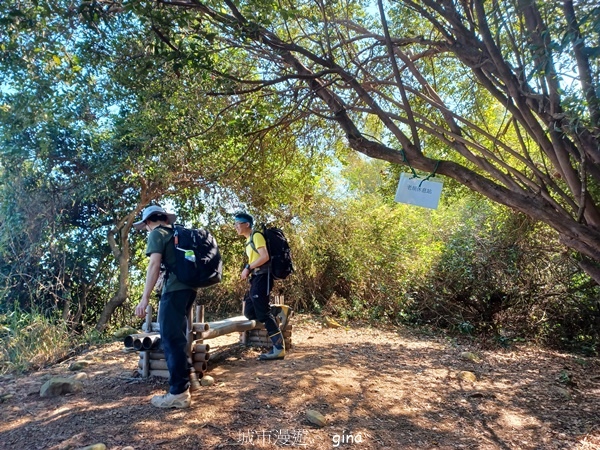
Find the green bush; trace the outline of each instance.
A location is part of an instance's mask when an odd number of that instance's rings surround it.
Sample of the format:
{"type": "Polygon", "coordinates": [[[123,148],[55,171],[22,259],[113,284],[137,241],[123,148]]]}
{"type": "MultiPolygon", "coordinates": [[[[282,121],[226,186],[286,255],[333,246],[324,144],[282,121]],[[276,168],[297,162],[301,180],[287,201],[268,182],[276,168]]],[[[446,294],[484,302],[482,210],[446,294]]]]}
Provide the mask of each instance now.
{"type": "Polygon", "coordinates": [[[420,321],[455,330],[460,333],[475,334],[492,332],[500,343],[529,339],[544,344],[594,354],[600,341],[600,315],[598,301],[600,290],[578,267],[575,260],[562,247],[555,232],[544,226],[536,224],[526,217],[487,202],[479,201],[465,205],[462,223],[449,239],[439,259],[419,286],[412,307],[412,317],[418,317],[420,321]]]}

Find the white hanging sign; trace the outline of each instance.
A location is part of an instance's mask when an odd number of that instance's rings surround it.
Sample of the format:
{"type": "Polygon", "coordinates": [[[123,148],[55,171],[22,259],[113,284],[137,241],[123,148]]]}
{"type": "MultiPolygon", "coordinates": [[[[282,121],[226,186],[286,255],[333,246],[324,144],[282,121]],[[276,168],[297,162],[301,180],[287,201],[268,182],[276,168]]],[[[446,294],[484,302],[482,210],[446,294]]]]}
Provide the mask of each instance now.
{"type": "Polygon", "coordinates": [[[411,177],[406,173],[402,173],[400,179],[396,192],[395,201],[433,209],[437,209],[443,185],[443,182],[435,178],[426,180],[416,177],[411,177]]]}

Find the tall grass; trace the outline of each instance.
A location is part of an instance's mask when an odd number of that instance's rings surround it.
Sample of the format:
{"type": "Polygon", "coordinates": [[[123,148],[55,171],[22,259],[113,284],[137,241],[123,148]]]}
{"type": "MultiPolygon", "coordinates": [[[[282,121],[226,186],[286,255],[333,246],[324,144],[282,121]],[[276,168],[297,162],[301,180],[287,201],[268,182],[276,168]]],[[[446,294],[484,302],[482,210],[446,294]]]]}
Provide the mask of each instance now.
{"type": "Polygon", "coordinates": [[[0,315],[0,374],[33,370],[61,360],[68,356],[76,343],[75,338],[70,335],[67,325],[62,321],[47,317],[37,312],[28,313],[17,309],[9,313],[0,315]]]}

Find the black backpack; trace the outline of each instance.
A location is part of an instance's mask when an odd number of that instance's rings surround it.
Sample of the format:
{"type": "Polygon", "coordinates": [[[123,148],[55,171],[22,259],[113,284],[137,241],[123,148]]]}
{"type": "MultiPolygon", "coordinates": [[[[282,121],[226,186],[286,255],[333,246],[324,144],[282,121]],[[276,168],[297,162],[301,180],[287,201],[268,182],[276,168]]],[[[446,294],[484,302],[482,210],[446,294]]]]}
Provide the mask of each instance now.
{"type": "Polygon", "coordinates": [[[179,281],[191,287],[207,287],[219,283],[222,278],[222,261],[216,240],[207,230],[201,229],[189,229],[175,223],[173,226],[174,231],[173,238],[175,249],[175,258],[176,262],[174,267],[167,267],[168,271],[174,273],[179,281]]]}
{"type": "Polygon", "coordinates": [[[260,231],[254,231],[250,241],[252,248],[256,251],[253,240],[254,234],[258,233],[262,234],[265,238],[270,259],[269,261],[272,273],[275,279],[285,279],[294,271],[290,246],[283,232],[280,228],[272,227],[268,227],[262,223],[260,231]]]}

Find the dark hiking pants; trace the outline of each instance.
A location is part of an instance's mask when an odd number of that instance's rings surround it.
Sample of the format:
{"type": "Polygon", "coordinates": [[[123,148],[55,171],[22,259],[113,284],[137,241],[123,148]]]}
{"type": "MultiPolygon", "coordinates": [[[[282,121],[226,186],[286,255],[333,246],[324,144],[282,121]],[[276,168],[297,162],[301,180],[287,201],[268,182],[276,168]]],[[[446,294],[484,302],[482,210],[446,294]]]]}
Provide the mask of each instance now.
{"type": "Polygon", "coordinates": [[[170,388],[169,392],[174,395],[184,393],[189,387],[189,374],[190,368],[188,360],[187,347],[187,319],[196,296],[195,290],[178,290],[180,291],[169,292],[162,295],[160,301],[158,322],[159,321],[161,340],[170,377],[169,382],[170,388]]]}
{"type": "Polygon", "coordinates": [[[273,284],[273,279],[271,274],[267,272],[252,275],[249,280],[250,288],[245,297],[244,316],[250,320],[257,320],[265,325],[268,335],[271,336],[279,332],[279,329],[276,321],[270,310],[269,299],[270,292],[273,284]]]}

